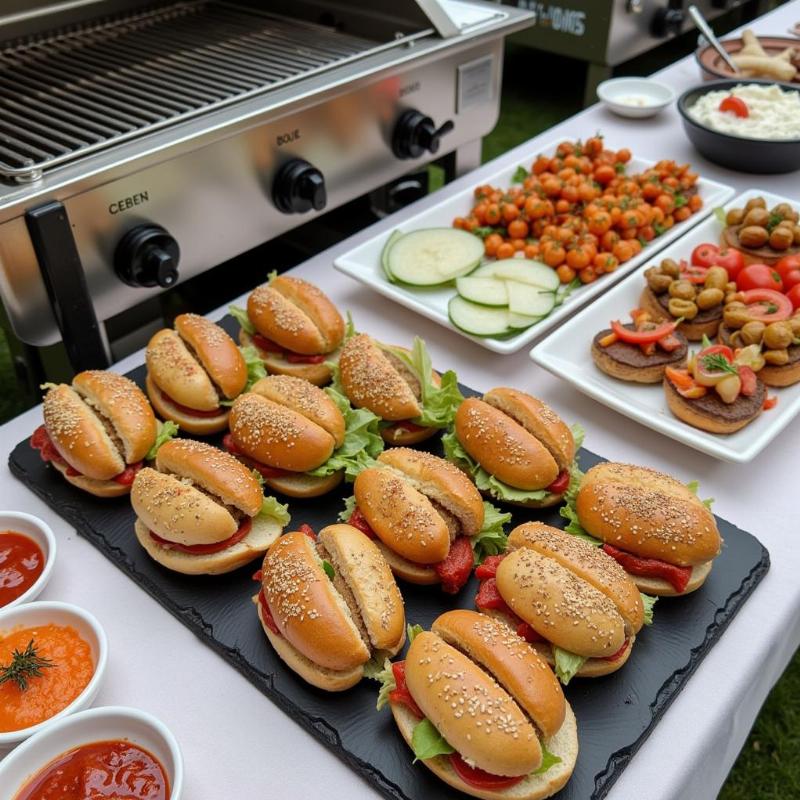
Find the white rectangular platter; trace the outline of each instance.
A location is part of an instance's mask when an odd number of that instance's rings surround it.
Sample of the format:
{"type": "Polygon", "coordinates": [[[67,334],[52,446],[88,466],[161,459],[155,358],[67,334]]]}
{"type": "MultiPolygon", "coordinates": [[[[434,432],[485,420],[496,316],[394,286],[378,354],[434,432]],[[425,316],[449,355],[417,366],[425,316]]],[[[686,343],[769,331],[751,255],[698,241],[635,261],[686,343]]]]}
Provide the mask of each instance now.
{"type": "MultiPolygon", "coordinates": [[[[649,259],[662,248],[679,237],[732,197],[735,192],[732,187],[700,177],[697,184],[704,207],[685,221],[677,224],[654,240],[635,257],[621,265],[617,270],[573,291],[564,303],[534,325],[509,338],[481,338],[472,336],[455,327],[448,318],[448,302],[455,293],[455,287],[415,288],[389,283],[380,265],[381,252],[392,230],[407,232],[421,228],[450,227],[455,217],[468,215],[473,205],[475,185],[488,183],[500,187],[511,187],[514,171],[521,165],[528,169],[538,154],[553,154],[562,138],[546,145],[533,148],[516,163],[494,173],[473,180],[464,188],[452,194],[446,186],[441,192],[444,199],[423,211],[413,213],[414,205],[400,213],[402,221],[393,229],[383,231],[335,260],[334,265],[337,269],[392,300],[450,329],[492,351],[503,354],[514,353],[556,327],[564,320],[574,315],[577,309],[608,290],[615,283],[649,259]]],[[[656,163],[634,157],[628,163],[628,173],[639,173],[656,163]]]]}
{"type": "MultiPolygon", "coordinates": [[[[778,406],[761,414],[752,422],[735,434],[721,435],[702,431],[681,421],[668,410],[662,384],[640,385],[615,379],[600,371],[594,363],[590,353],[591,342],[596,333],[607,328],[612,320],[629,321],[628,313],[639,305],[639,299],[645,284],[643,270],[639,270],[617,285],[599,300],[583,310],[533,349],[530,354],[533,361],[599,402],[640,423],[693,448],[726,461],[743,463],[751,460],[769,444],[791,421],[800,411],[800,384],[780,389],[769,388],[769,395],[778,397],[778,406]]],[[[653,258],[647,258],[647,267],[665,258],[688,260],[693,249],[702,242],[718,243],[722,225],[713,217],[709,217],[653,258]]],[[[796,207],[800,205],[797,201],[753,189],[742,194],[725,207],[741,207],[752,197],[763,196],[769,207],[786,201],[796,207]]],[[[690,343],[690,350],[699,350],[700,343],[690,343]]]]}

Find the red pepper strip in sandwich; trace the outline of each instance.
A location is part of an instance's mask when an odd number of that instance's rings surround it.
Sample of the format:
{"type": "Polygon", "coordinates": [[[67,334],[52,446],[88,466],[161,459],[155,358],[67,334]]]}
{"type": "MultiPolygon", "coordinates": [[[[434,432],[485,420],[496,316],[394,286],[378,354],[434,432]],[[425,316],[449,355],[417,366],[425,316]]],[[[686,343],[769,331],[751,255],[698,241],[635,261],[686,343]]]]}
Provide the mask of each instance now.
{"type": "Polygon", "coordinates": [[[165,548],[198,555],[216,553],[234,545],[246,537],[250,532],[252,525],[252,519],[248,517],[242,523],[237,531],[230,537],[223,541],[209,544],[189,545],[185,545],[167,540],[150,531],[150,535],[154,540],[165,548]]]}
{"type": "Polygon", "coordinates": [[[261,609],[261,613],[264,623],[269,630],[276,635],[281,636],[281,634],[275,622],[266,600],[263,589],[259,592],[258,601],[261,609]]]}
{"type": "Polygon", "coordinates": [[[449,755],[450,762],[457,775],[466,783],[477,788],[487,790],[501,790],[515,785],[522,781],[527,776],[497,776],[476,767],[469,766],[457,752],[449,755]]]}
{"type": "Polygon", "coordinates": [[[209,418],[219,416],[227,410],[219,406],[215,409],[209,410],[200,410],[185,406],[175,401],[172,397],[162,390],[158,389],[164,401],[174,406],[177,410],[186,415],[202,418],[209,418]]]}
{"type": "Polygon", "coordinates": [[[516,634],[526,641],[530,643],[542,642],[543,641],[548,641],[538,633],[528,622],[521,622],[516,628],[516,634]]]}
{"type": "Polygon", "coordinates": [[[132,484],[138,471],[142,468],[144,462],[140,461],[132,465],[127,466],[125,470],[117,475],[112,480],[117,483],[122,485],[127,486],[132,484]]]}
{"type": "MultiPolygon", "coordinates": [[[[30,439],[31,447],[40,451],[40,456],[44,462],[52,461],[66,467],[67,476],[82,476],[80,472],[72,467],[60,454],[50,438],[45,425],[40,425],[34,432],[30,439]]],[[[122,485],[131,485],[137,473],[143,466],[143,462],[127,466],[122,472],[110,479],[122,485]]]]}
{"type": "Polygon", "coordinates": [[[305,355],[288,350],[282,347],[278,344],[260,334],[256,333],[251,336],[254,345],[263,351],[274,353],[281,355],[290,363],[303,363],[318,364],[324,362],[327,357],[325,354],[312,355],[305,355]]]}
{"type": "Polygon", "coordinates": [[[298,530],[316,542],[316,534],[314,530],[311,526],[306,523],[304,523],[299,526],[298,530]]]}
{"type": "Polygon", "coordinates": [[[565,492],[569,486],[571,476],[568,470],[563,470],[558,476],[555,481],[546,488],[546,491],[555,494],[561,494],[565,492]]]}
{"type": "Polygon", "coordinates": [[[347,521],[348,524],[354,527],[366,535],[368,538],[375,539],[376,535],[369,524],[366,518],[357,506],[356,506],[347,521]]]}
{"type": "Polygon", "coordinates": [[[679,593],[684,592],[689,582],[693,568],[674,565],[658,559],[639,557],[605,543],[601,549],[613,558],[629,573],[642,577],[653,577],[660,578],[666,581],[679,593]]]}
{"type": "Polygon", "coordinates": [[[441,580],[442,590],[447,593],[455,594],[464,586],[469,579],[474,565],[474,557],[472,547],[468,537],[459,535],[451,544],[447,557],[442,561],[432,565],[441,580]]]}
{"type": "Polygon", "coordinates": [[[605,660],[610,662],[614,662],[619,660],[625,653],[629,645],[629,640],[626,638],[619,650],[609,656],[601,657],[601,660],[605,660]]]}
{"type": "Polygon", "coordinates": [[[242,462],[259,472],[265,479],[281,477],[293,474],[291,470],[286,470],[269,466],[247,456],[243,453],[234,440],[232,434],[228,433],[223,438],[222,445],[231,454],[240,458],[242,462]]]}
{"type": "Polygon", "coordinates": [[[475,601],[476,607],[480,610],[497,610],[509,615],[515,619],[519,619],[516,615],[503,599],[497,588],[496,580],[493,578],[489,578],[481,582],[475,601]]]}
{"type": "Polygon", "coordinates": [[[616,334],[619,340],[632,344],[636,344],[640,345],[654,343],[674,332],[677,326],[677,322],[666,322],[659,325],[650,330],[631,330],[627,328],[619,321],[611,321],[611,330],[616,334]]]}
{"type": "Polygon", "coordinates": [[[389,699],[391,703],[396,703],[405,705],[414,715],[421,719],[425,716],[414,700],[407,687],[405,677],[405,661],[398,661],[391,664],[393,674],[395,679],[396,687],[389,695],[389,699]]]}
{"type": "Polygon", "coordinates": [[[493,556],[489,556],[484,559],[483,563],[478,566],[475,571],[475,576],[482,581],[491,578],[495,578],[498,566],[506,556],[504,555],[495,555],[493,556]]]}

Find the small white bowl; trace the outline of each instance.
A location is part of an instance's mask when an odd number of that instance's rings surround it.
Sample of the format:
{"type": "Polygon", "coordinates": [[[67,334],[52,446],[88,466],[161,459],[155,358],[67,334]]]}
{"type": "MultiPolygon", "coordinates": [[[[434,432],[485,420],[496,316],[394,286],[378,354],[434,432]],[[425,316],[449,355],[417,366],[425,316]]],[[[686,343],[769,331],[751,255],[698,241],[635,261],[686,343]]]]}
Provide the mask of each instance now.
{"type": "Polygon", "coordinates": [[[676,97],[671,87],[650,79],[631,77],[622,77],[606,80],[597,87],[597,96],[610,110],[619,115],[630,118],[645,118],[655,115],[673,102],[676,97]]]}
{"type": "Polygon", "coordinates": [[[35,582],[20,596],[4,606],[0,610],[4,611],[26,602],[34,600],[42,591],[50,579],[57,552],[56,538],[51,528],[42,520],[32,515],[23,512],[5,511],[0,511],[0,531],[10,531],[22,534],[30,538],[41,548],[44,559],[43,571],[35,582]]]}
{"type": "Polygon", "coordinates": [[[168,800],[179,800],[183,781],[183,762],[179,745],[170,730],[156,718],[141,710],[122,707],[99,707],[82,712],[53,723],[19,747],[0,762],[0,800],[12,800],[29,779],[60,755],[82,744],[111,740],[128,740],[146,749],[160,761],[168,777],[171,791],[168,800]]]}
{"type": "MultiPolygon", "coordinates": [[[[72,702],[58,713],[38,724],[18,731],[0,732],[0,752],[8,750],[58,720],[88,707],[94,699],[99,689],[107,665],[108,645],[106,635],[98,620],[90,613],[74,605],[58,602],[45,601],[24,604],[11,609],[3,609],[0,613],[0,636],[18,627],[25,628],[48,624],[73,627],[84,641],[90,645],[95,668],[94,674],[85,688],[72,702]]],[[[0,786],[5,785],[0,780],[0,786]]]]}

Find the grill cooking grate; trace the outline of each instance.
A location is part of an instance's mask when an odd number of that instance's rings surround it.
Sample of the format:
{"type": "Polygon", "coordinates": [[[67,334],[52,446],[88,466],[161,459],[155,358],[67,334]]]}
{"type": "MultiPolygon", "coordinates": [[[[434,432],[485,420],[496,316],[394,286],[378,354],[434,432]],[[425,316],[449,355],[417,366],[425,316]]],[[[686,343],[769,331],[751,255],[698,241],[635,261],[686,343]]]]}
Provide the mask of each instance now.
{"type": "Polygon", "coordinates": [[[328,28],[211,0],[190,0],[37,37],[0,50],[0,175],[23,183],[40,178],[42,170],[240,100],[429,34],[426,30],[383,43],[347,35],[328,28]]]}

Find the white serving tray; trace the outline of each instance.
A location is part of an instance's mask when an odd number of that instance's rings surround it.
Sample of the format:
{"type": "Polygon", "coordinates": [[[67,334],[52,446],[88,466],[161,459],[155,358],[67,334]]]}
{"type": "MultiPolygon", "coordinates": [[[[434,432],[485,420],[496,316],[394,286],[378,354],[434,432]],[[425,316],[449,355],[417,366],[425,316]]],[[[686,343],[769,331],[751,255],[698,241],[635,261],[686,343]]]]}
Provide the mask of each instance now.
{"type": "MultiPolygon", "coordinates": [[[[448,301],[455,293],[454,285],[429,289],[405,287],[390,283],[385,277],[380,264],[380,254],[392,230],[407,232],[420,228],[449,227],[455,217],[468,215],[473,205],[474,185],[450,195],[446,186],[442,192],[446,199],[405,219],[394,228],[384,231],[336,259],[334,263],[335,268],[398,303],[450,329],[492,351],[503,354],[514,353],[556,327],[564,320],[574,315],[577,309],[602,293],[695,225],[732,197],[735,191],[732,187],[701,177],[697,185],[704,204],[702,209],[687,220],[674,226],[652,242],[635,257],[620,266],[617,270],[575,290],[564,303],[539,322],[515,336],[503,339],[474,337],[453,326],[447,314],[448,301]]],[[[482,178],[480,182],[505,187],[512,185],[512,177],[519,164],[528,169],[537,155],[554,153],[562,138],[544,146],[533,148],[515,164],[482,178]]],[[[628,164],[629,173],[641,172],[656,162],[633,157],[628,164]]]]}
{"type": "MultiPolygon", "coordinates": [[[[695,428],[681,421],[669,411],[662,384],[642,385],[614,379],[598,369],[592,359],[590,349],[592,339],[598,331],[608,328],[612,320],[629,321],[629,311],[637,307],[645,282],[643,270],[639,270],[577,315],[533,349],[530,355],[533,361],[599,402],[644,425],[700,451],[729,462],[749,462],[771,442],[800,411],[800,384],[785,388],[769,388],[768,395],[778,397],[778,406],[763,412],[752,422],[736,433],[727,435],[709,433],[695,428]]],[[[694,247],[705,242],[718,243],[722,225],[711,216],[658,254],[657,258],[648,258],[647,266],[666,258],[674,259],[689,258],[694,247]]],[[[781,202],[788,202],[797,207],[799,202],[754,189],[741,194],[726,207],[742,207],[751,197],[763,196],[769,207],[781,202]]],[[[699,349],[700,343],[690,343],[690,351],[699,349]]]]}

